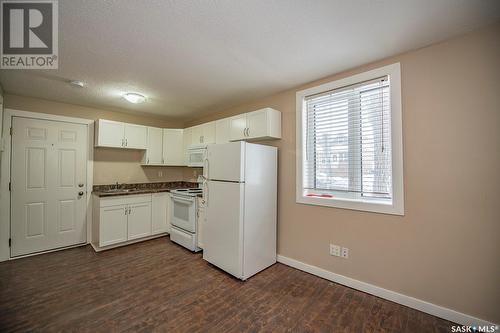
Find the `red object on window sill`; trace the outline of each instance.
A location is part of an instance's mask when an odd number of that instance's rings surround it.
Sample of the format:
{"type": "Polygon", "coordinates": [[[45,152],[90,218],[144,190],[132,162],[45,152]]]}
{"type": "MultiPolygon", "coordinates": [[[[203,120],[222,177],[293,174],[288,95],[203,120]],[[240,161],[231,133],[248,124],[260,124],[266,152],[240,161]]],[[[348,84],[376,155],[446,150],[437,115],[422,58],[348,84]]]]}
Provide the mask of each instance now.
{"type": "Polygon", "coordinates": [[[311,197],[320,197],[329,198],[333,198],[333,195],[327,194],[319,194],[309,193],[311,194],[307,194],[306,196],[311,197]]]}

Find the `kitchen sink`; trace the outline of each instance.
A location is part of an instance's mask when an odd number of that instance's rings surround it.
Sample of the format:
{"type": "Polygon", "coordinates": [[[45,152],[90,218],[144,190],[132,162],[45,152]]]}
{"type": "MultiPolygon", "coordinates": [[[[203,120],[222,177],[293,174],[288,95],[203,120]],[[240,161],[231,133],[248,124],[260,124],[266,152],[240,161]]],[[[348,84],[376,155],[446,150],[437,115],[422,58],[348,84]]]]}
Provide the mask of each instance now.
{"type": "Polygon", "coordinates": [[[130,192],[136,190],[134,189],[110,189],[102,192],[105,193],[125,193],[130,192]]]}

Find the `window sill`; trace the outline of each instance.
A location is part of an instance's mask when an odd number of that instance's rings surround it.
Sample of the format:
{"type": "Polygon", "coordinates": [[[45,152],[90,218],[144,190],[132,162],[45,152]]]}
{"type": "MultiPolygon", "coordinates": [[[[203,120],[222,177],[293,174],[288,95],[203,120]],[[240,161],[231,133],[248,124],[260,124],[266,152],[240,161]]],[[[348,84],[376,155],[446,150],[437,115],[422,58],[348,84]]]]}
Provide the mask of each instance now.
{"type": "Polygon", "coordinates": [[[296,203],[304,204],[321,206],[362,211],[386,214],[405,216],[403,207],[399,207],[393,203],[384,202],[380,200],[366,200],[358,199],[336,198],[332,198],[312,197],[300,195],[296,198],[296,203]]]}

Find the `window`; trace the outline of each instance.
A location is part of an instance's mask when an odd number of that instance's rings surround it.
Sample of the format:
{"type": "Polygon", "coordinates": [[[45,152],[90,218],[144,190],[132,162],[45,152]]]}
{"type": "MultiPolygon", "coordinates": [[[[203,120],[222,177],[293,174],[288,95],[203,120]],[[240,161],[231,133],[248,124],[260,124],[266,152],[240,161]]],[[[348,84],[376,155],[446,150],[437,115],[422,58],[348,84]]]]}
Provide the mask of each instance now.
{"type": "Polygon", "coordinates": [[[400,64],[395,64],[297,92],[297,202],[304,203],[392,214],[403,215],[402,140],[400,77],[400,64]]]}

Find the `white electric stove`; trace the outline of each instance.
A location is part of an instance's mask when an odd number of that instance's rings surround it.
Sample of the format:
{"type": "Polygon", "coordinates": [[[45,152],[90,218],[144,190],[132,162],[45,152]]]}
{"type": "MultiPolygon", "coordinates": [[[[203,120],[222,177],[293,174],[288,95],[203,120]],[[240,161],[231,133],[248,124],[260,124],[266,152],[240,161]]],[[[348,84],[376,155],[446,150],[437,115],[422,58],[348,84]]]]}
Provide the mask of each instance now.
{"type": "Polygon", "coordinates": [[[177,189],[171,191],[171,198],[173,205],[172,211],[170,239],[174,242],[187,248],[192,251],[196,252],[201,250],[197,245],[197,233],[198,229],[197,220],[197,197],[203,194],[202,188],[189,188],[187,189],[177,189]]]}

